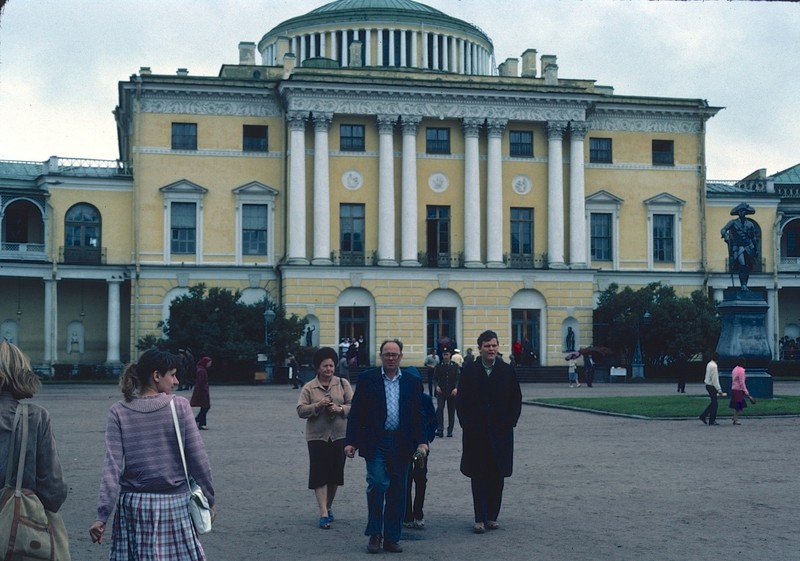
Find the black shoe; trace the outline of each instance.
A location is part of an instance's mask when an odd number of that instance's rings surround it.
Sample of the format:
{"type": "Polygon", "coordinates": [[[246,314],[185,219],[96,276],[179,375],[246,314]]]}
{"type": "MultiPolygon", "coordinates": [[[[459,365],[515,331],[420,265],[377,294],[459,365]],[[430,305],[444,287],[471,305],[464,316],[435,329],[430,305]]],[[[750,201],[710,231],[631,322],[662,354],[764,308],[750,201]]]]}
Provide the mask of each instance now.
{"type": "Polygon", "coordinates": [[[719,426],[719,423],[715,422],[710,422],[712,423],[708,423],[710,427],[711,426],[719,426]]]}
{"type": "Polygon", "coordinates": [[[443,431],[439,430],[436,431],[436,436],[439,437],[443,437],[444,435],[443,431]]]}
{"type": "Polygon", "coordinates": [[[705,417],[701,416],[699,417],[698,417],[704,424],[708,424],[708,423],[705,417]]]}
{"type": "Polygon", "coordinates": [[[447,437],[453,437],[453,435],[452,431],[450,431],[447,433],[447,437]]]}
{"type": "Polygon", "coordinates": [[[392,553],[398,553],[403,551],[403,549],[398,542],[388,541],[388,540],[384,542],[383,547],[384,551],[392,553]]]}
{"type": "Polygon", "coordinates": [[[381,534],[374,534],[370,536],[367,548],[368,552],[374,554],[379,553],[381,545],[381,534]]]}

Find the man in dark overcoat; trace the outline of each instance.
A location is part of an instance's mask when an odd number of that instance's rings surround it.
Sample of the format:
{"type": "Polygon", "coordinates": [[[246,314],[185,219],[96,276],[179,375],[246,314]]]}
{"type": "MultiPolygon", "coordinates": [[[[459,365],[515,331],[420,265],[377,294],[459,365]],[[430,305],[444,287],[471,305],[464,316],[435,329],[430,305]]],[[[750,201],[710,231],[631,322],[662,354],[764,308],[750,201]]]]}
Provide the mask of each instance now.
{"type": "Polygon", "coordinates": [[[478,337],[479,359],[464,367],[460,377],[456,399],[456,410],[462,430],[462,456],[460,468],[462,473],[471,479],[475,519],[474,532],[479,533],[500,527],[497,521],[501,505],[505,478],[513,474],[513,431],[521,412],[521,390],[514,369],[498,356],[498,338],[495,332],[487,330],[478,337]]]}

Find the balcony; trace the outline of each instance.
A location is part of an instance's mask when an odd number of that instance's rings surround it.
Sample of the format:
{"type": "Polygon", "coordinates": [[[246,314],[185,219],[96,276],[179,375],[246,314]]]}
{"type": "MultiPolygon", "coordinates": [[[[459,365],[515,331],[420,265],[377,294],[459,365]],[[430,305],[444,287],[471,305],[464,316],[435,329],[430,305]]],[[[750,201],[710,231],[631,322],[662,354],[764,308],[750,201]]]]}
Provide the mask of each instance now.
{"type": "Polygon", "coordinates": [[[331,256],[334,265],[346,267],[357,267],[370,266],[374,264],[374,255],[367,256],[364,252],[340,251],[334,251],[331,256]]]}
{"type": "Polygon", "coordinates": [[[66,264],[89,265],[106,264],[106,248],[78,247],[60,246],[60,255],[59,262],[66,264]]]}
{"type": "Polygon", "coordinates": [[[0,259],[7,260],[40,261],[47,261],[47,257],[45,244],[33,243],[2,242],[0,245],[0,259]]]}
{"type": "Polygon", "coordinates": [[[800,257],[781,257],[779,263],[779,272],[800,272],[800,257]]]}
{"type": "Polygon", "coordinates": [[[543,269],[547,268],[547,261],[545,253],[535,257],[533,254],[505,254],[505,261],[508,268],[517,269],[543,269]]]}

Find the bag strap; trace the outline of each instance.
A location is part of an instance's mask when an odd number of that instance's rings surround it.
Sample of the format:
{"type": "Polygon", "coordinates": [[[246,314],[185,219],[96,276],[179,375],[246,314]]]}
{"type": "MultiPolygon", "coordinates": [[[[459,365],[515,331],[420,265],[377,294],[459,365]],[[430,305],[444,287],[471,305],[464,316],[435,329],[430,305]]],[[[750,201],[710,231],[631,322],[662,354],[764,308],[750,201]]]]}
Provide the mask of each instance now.
{"type": "Polygon", "coordinates": [[[179,422],[174,402],[174,398],[170,402],[171,413],[177,438],[184,471],[190,492],[192,487],[189,479],[183,444],[182,435],[181,437],[179,422]]]}
{"type": "Polygon", "coordinates": [[[15,415],[10,436],[7,458],[7,468],[5,480],[7,486],[10,482],[13,472],[13,459],[15,455],[15,438],[20,419],[22,420],[22,432],[15,490],[15,494],[17,497],[21,496],[21,491],[27,447],[28,423],[28,404],[18,404],[15,415]]]}

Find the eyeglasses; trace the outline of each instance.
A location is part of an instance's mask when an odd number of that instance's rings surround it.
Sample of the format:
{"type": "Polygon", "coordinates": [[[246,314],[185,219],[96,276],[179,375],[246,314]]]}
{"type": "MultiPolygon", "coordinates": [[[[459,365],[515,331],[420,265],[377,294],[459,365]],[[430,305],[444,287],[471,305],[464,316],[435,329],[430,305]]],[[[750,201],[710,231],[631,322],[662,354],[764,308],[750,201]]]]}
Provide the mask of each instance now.
{"type": "Polygon", "coordinates": [[[382,354],[382,357],[388,359],[396,359],[400,357],[402,355],[395,353],[386,353],[382,354]]]}

